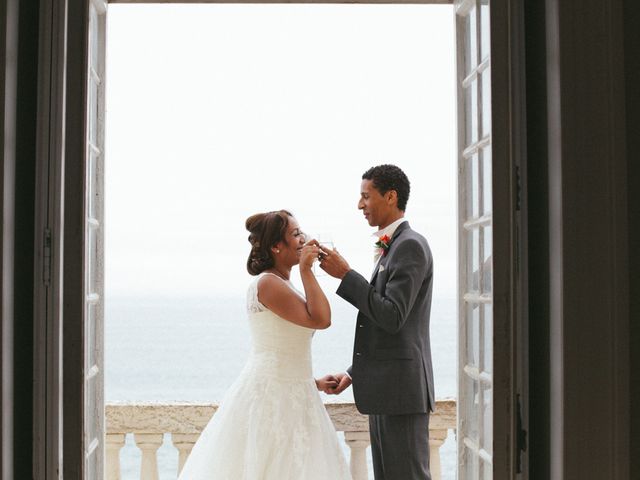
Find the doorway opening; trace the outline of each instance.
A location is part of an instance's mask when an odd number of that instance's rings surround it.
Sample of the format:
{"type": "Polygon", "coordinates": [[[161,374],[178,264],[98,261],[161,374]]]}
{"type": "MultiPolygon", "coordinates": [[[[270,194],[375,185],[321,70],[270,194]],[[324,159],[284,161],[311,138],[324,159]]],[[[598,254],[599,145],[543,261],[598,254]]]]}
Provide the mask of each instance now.
{"type": "MultiPolygon", "coordinates": [[[[105,185],[105,402],[217,402],[241,369],[249,347],[244,298],[249,278],[244,266],[249,249],[243,222],[252,213],[283,208],[293,211],[305,231],[313,236],[327,233],[354,269],[368,276],[372,268],[372,232],[356,208],[361,174],[372,165],[394,162],[404,170],[413,184],[406,215],[412,227],[427,237],[436,260],[431,332],[437,398],[457,398],[456,348],[458,327],[457,306],[457,169],[455,27],[452,5],[109,5],[107,30],[105,185]]],[[[333,306],[333,326],[314,338],[314,375],[343,371],[351,362],[355,311],[334,294],[338,283],[327,276],[319,278],[333,306]]],[[[131,434],[121,456],[122,478],[136,478],[142,459],[131,434]]],[[[174,478],[179,456],[167,437],[158,452],[160,478],[174,478]]],[[[457,461],[455,441],[452,434],[442,448],[442,479],[455,479],[457,461]]],[[[352,401],[350,389],[339,400],[352,401]]]]}

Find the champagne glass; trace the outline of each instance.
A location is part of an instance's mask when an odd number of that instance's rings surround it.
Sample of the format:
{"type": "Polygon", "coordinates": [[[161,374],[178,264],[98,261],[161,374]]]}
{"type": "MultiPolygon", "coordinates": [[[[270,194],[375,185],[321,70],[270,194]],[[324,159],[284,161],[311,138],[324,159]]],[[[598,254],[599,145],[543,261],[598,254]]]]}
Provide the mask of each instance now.
{"type": "MultiPolygon", "coordinates": [[[[334,249],[334,244],[333,239],[331,234],[325,233],[318,233],[315,237],[319,244],[321,249],[327,251],[334,249]]],[[[325,271],[320,267],[319,261],[313,263],[314,274],[317,276],[327,275],[325,271]]]]}

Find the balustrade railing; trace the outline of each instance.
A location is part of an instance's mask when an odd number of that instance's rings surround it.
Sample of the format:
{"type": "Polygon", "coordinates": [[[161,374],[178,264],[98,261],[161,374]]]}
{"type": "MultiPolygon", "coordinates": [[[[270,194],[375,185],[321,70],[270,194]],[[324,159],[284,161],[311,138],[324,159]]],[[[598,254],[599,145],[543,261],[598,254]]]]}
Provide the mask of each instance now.
{"type": "MultiPolygon", "coordinates": [[[[178,459],[178,470],[175,475],[181,470],[199,435],[217,409],[216,404],[172,403],[113,403],[106,406],[106,480],[121,480],[120,451],[124,447],[127,434],[133,434],[135,444],[141,451],[141,461],[140,480],[159,480],[157,452],[163,443],[165,434],[170,434],[172,443],[177,451],[178,459]]],[[[336,403],[324,404],[337,431],[344,432],[345,441],[350,450],[350,467],[353,480],[368,480],[366,450],[369,445],[368,420],[366,416],[359,413],[353,403],[336,403]]],[[[456,400],[438,400],[436,404],[436,412],[431,415],[429,436],[431,472],[433,480],[441,480],[440,461],[440,448],[450,432],[456,429],[456,400]]]]}

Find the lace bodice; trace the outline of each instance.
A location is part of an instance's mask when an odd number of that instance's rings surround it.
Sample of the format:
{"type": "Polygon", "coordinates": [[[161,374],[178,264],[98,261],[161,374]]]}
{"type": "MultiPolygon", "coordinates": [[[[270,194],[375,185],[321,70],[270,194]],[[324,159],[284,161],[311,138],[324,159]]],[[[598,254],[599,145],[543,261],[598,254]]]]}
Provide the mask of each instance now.
{"type": "MultiPolygon", "coordinates": [[[[259,274],[249,287],[247,294],[247,310],[252,340],[252,351],[246,367],[261,375],[275,376],[281,378],[307,380],[312,377],[311,342],[314,330],[291,323],[272,312],[258,301],[258,283],[261,277],[267,273],[259,274]]],[[[297,294],[301,295],[293,286],[289,285],[297,294]]]]}
{"type": "Polygon", "coordinates": [[[247,290],[246,300],[246,304],[247,312],[249,315],[267,310],[265,306],[261,304],[258,298],[258,284],[261,277],[268,273],[262,273],[257,276],[250,284],[247,290]]]}

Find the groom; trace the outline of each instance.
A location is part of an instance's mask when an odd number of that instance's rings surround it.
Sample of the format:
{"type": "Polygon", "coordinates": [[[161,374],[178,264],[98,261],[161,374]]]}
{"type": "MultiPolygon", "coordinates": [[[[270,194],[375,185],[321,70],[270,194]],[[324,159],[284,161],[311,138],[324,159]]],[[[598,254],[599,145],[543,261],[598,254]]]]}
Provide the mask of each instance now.
{"type": "Polygon", "coordinates": [[[321,258],[321,268],[334,277],[342,280],[336,293],[358,309],[352,366],[344,373],[333,375],[339,381],[337,387],[327,389],[326,393],[340,393],[353,383],[355,403],[359,411],[369,415],[370,432],[375,480],[430,480],[428,435],[429,415],[435,406],[429,331],[433,270],[432,256],[426,239],[410,227],[404,216],[410,189],[409,180],[401,169],[393,165],[379,165],[363,173],[359,206],[370,226],[378,227],[373,273],[370,281],[350,268],[346,260],[334,249],[321,258]]]}

